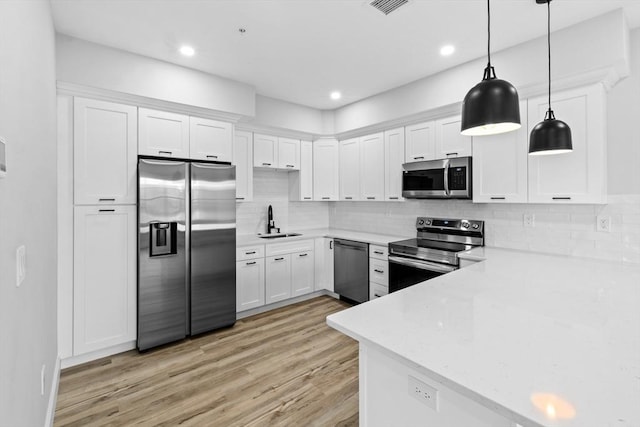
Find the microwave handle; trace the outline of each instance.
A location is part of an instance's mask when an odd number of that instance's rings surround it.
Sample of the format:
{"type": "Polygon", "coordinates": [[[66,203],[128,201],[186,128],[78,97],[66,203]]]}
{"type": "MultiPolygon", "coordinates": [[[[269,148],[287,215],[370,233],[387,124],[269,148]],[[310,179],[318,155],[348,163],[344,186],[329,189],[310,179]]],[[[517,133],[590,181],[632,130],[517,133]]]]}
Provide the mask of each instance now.
{"type": "Polygon", "coordinates": [[[448,160],[445,160],[444,173],[444,190],[446,195],[450,197],[449,182],[449,171],[450,165],[448,160]]]}

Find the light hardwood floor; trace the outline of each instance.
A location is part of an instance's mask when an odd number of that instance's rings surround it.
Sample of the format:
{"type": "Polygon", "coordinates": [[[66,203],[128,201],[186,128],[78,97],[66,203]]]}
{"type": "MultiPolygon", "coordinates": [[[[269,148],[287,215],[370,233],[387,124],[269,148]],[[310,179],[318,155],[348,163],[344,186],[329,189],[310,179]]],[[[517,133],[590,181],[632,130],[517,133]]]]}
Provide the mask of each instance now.
{"type": "Polygon", "coordinates": [[[346,308],[346,303],[324,296],[238,321],[234,327],[214,332],[142,354],[132,351],[64,370],[61,376],[55,422],[55,426],[146,425],[236,426],[354,426],[358,424],[358,347],[356,342],[328,327],[325,321],[326,316],[346,308]]]}

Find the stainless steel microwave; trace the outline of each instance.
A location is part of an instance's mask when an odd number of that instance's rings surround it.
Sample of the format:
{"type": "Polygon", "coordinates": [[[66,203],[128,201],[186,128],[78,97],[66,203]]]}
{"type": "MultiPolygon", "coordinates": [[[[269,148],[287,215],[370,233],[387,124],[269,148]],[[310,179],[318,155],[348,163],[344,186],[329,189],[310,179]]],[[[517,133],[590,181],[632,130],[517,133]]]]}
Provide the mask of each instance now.
{"type": "Polygon", "coordinates": [[[426,199],[432,198],[447,199],[470,199],[472,195],[472,178],[471,170],[472,164],[471,157],[461,157],[427,161],[405,163],[402,181],[402,194],[403,198],[426,199]]]}

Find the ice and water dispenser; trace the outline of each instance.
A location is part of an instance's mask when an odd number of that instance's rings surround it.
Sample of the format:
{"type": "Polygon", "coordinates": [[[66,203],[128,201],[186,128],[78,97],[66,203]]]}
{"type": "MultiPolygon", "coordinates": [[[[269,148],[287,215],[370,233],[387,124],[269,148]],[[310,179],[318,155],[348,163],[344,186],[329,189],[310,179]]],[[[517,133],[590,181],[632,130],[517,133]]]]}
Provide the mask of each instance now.
{"type": "Polygon", "coordinates": [[[156,222],[150,224],[150,236],[151,240],[150,245],[150,257],[177,254],[177,244],[176,240],[177,232],[177,222],[156,222]]]}

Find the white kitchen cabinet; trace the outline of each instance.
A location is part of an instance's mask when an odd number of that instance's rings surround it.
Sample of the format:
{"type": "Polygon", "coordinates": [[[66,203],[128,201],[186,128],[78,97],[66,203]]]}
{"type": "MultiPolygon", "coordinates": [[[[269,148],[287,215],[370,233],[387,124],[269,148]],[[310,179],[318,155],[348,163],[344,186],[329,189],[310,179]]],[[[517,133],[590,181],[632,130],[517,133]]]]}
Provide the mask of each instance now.
{"type": "Polygon", "coordinates": [[[360,175],[359,179],[360,183],[360,199],[370,201],[381,201],[385,199],[385,142],[384,135],[382,132],[366,136],[360,138],[359,145],[360,157],[359,161],[360,175]]]}
{"type": "Polygon", "coordinates": [[[132,106],[75,97],[74,102],[74,119],[73,123],[74,141],[73,147],[74,159],[74,204],[79,205],[102,204],[136,204],[137,136],[137,108],[132,106]]]}
{"type": "Polygon", "coordinates": [[[255,133],[253,137],[253,163],[254,167],[271,168],[277,168],[278,142],[278,138],[274,136],[255,133]]]}
{"type": "Polygon", "coordinates": [[[300,170],[300,140],[280,137],[279,136],[277,146],[278,153],[277,158],[277,167],[286,170],[300,170]]]}
{"type": "Polygon", "coordinates": [[[388,247],[371,244],[369,248],[369,299],[372,300],[388,294],[388,247]]]}
{"type": "Polygon", "coordinates": [[[204,160],[224,162],[231,162],[233,155],[233,129],[231,123],[195,117],[190,117],[190,133],[189,158],[196,160],[204,160]]]}
{"type": "Polygon", "coordinates": [[[316,291],[325,289],[334,292],[334,263],[333,238],[324,237],[315,239],[314,245],[315,249],[315,289],[316,291]]]}
{"type": "Polygon", "coordinates": [[[291,265],[291,255],[287,254],[283,255],[271,256],[266,258],[266,303],[268,304],[287,299],[292,296],[291,265]]]}
{"type": "Polygon", "coordinates": [[[265,305],[265,260],[263,256],[258,258],[236,261],[236,280],[237,312],[239,312],[265,305]]]}
{"type": "Polygon", "coordinates": [[[434,120],[429,122],[421,123],[408,126],[405,127],[405,161],[408,163],[418,161],[432,160],[436,158],[435,149],[436,128],[434,120]]]}
{"type": "Polygon", "coordinates": [[[313,292],[314,288],[314,251],[305,251],[307,252],[302,252],[291,254],[291,272],[292,296],[299,296],[313,292]]]}
{"type": "Polygon", "coordinates": [[[138,108],[139,123],[138,152],[142,155],[147,155],[164,157],[189,158],[189,116],[143,108],[138,108]]]}
{"type": "MultiPolygon", "coordinates": [[[[528,156],[528,201],[535,203],[606,203],[606,112],[604,87],[600,84],[590,86],[561,92],[553,92],[552,97],[552,105],[556,118],[567,123],[571,127],[573,149],[570,153],[542,156],[528,156]]],[[[546,95],[528,100],[528,124],[529,132],[539,122],[543,120],[548,107],[546,95]]]]}
{"type": "Polygon", "coordinates": [[[290,200],[295,201],[313,201],[313,145],[311,141],[304,141],[304,140],[300,142],[300,171],[291,173],[289,175],[289,180],[290,200]]]}
{"type": "Polygon", "coordinates": [[[137,219],[136,206],[76,206],[74,210],[74,311],[73,352],[75,356],[136,340],[136,258],[137,219]]]}
{"type": "Polygon", "coordinates": [[[477,203],[527,203],[528,132],[527,123],[527,101],[523,99],[520,103],[520,110],[522,126],[519,130],[495,135],[473,137],[473,201],[477,203]]]}
{"type": "Polygon", "coordinates": [[[442,158],[463,157],[472,155],[472,137],[461,135],[461,115],[436,120],[435,125],[436,130],[435,147],[435,158],[442,158]]]}
{"type": "Polygon", "coordinates": [[[314,200],[323,201],[334,201],[339,199],[339,145],[337,140],[332,138],[323,138],[313,142],[313,194],[314,200]]]}
{"type": "Polygon", "coordinates": [[[396,129],[390,130],[384,132],[384,144],[385,162],[384,169],[385,191],[385,200],[394,201],[403,200],[402,195],[402,178],[403,170],[402,166],[405,161],[405,129],[402,127],[396,129]]]}
{"type": "Polygon", "coordinates": [[[339,192],[340,200],[360,200],[360,143],[359,138],[353,138],[340,142],[339,155],[339,192]]]}
{"type": "Polygon", "coordinates": [[[249,201],[253,200],[253,134],[250,132],[236,130],[234,136],[233,163],[236,167],[236,201],[249,201]]]}

